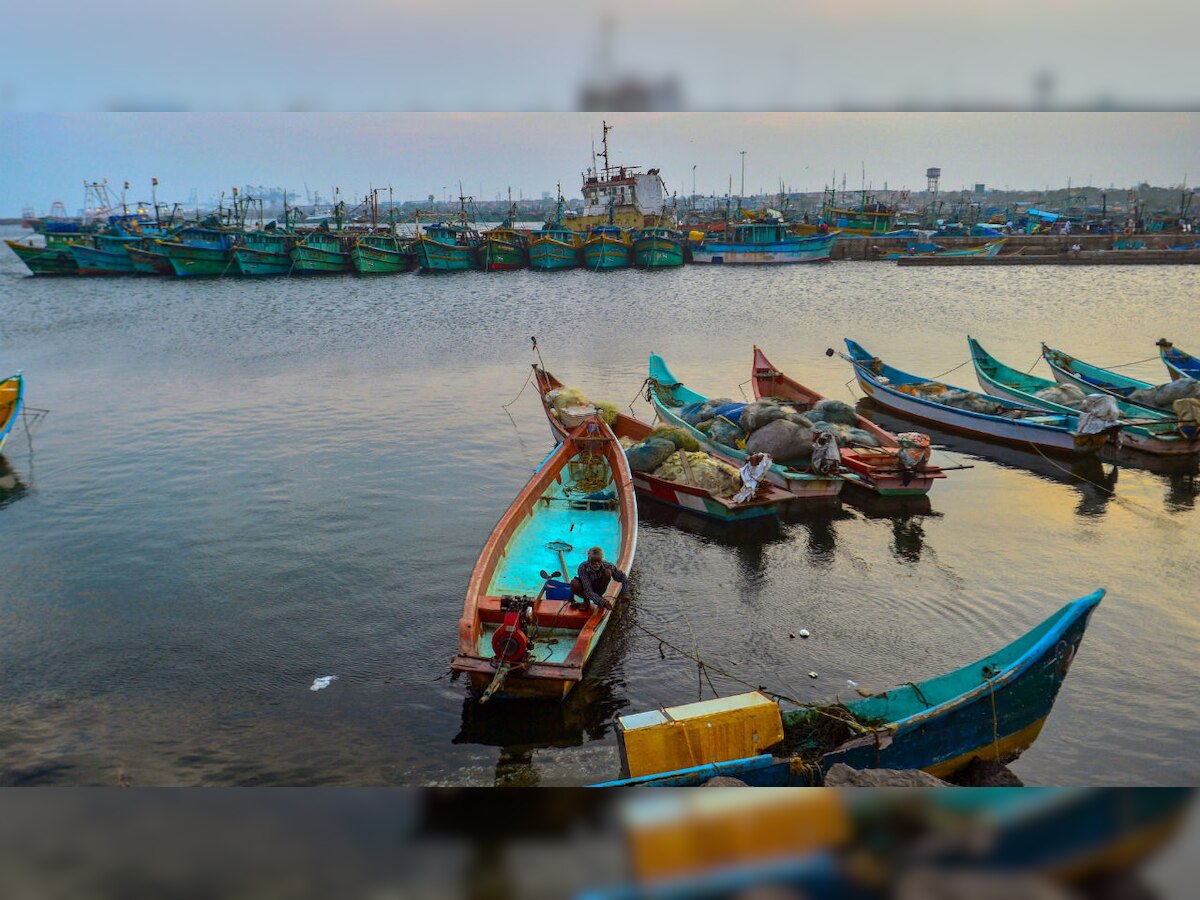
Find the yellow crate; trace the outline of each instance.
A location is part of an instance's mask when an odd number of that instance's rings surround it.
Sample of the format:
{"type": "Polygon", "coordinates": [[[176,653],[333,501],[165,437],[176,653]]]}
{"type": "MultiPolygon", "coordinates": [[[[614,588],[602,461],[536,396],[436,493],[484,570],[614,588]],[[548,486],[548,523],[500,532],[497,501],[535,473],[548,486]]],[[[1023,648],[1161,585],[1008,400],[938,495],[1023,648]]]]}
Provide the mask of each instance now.
{"type": "Polygon", "coordinates": [[[623,777],[636,777],[754,756],[766,752],[783,741],[783,729],[779,706],[772,700],[758,691],[657,710],[617,718],[623,777]]]}

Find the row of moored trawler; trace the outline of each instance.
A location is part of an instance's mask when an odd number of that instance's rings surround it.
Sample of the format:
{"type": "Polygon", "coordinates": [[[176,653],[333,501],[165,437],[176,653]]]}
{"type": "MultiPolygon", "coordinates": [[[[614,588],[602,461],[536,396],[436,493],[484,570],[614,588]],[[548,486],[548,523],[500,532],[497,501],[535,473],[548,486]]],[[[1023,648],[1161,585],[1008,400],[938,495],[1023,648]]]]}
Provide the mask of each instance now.
{"type": "Polygon", "coordinates": [[[230,220],[218,215],[181,224],[126,212],[108,216],[106,227],[84,229],[77,221],[42,222],[44,243],[5,241],[34,274],[222,276],[268,276],[345,273],[378,274],[406,272],[497,271],[525,268],[545,271],[571,269],[673,268],[688,262],[720,264],[765,264],[818,262],[830,259],[837,234],[824,227],[785,222],[781,214],[752,220],[713,222],[702,230],[683,231],[667,202],[667,191],[658,170],[609,164],[606,122],[602,152],[582,179],[583,209],[576,215],[564,215],[561,193],[555,214],[540,228],[518,228],[515,206],[498,226],[483,231],[472,224],[467,197],[460,197],[460,212],[432,223],[380,224],[375,192],[367,201],[372,226],[343,225],[344,203],[338,206],[332,228],[327,220],[315,229],[296,225],[285,208],[282,228],[273,223],[252,230],[244,225],[251,198],[236,199],[230,220]]]}

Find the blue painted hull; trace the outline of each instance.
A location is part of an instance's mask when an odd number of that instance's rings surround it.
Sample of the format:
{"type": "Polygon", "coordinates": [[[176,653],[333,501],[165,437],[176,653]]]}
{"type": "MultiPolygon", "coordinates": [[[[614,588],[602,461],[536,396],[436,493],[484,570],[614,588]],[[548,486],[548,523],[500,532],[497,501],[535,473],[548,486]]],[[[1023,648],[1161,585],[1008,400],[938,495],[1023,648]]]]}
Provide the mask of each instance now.
{"type": "Polygon", "coordinates": [[[836,234],[803,238],[799,237],[777,242],[760,244],[738,243],[717,239],[706,239],[697,247],[693,249],[693,262],[729,265],[808,263],[830,260],[836,234]]]}

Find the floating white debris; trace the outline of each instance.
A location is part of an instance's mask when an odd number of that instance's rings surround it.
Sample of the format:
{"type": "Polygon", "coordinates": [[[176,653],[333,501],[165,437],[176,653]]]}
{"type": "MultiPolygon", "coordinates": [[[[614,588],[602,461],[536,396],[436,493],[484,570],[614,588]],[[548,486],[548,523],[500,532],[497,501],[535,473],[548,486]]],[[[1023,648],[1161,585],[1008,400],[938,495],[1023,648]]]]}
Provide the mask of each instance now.
{"type": "Polygon", "coordinates": [[[819,677],[817,672],[811,670],[808,674],[810,678],[811,678],[815,679],[819,677]]]}
{"type": "Polygon", "coordinates": [[[325,675],[315,678],[310,690],[313,691],[318,691],[329,687],[332,681],[336,680],[338,676],[334,675],[325,675]]]}
{"type": "Polygon", "coordinates": [[[809,630],[805,629],[801,629],[799,632],[800,638],[809,638],[810,634],[809,630]]]}
{"type": "Polygon", "coordinates": [[[859,684],[855,681],[851,679],[847,679],[847,684],[852,687],[857,688],[859,684]]]}

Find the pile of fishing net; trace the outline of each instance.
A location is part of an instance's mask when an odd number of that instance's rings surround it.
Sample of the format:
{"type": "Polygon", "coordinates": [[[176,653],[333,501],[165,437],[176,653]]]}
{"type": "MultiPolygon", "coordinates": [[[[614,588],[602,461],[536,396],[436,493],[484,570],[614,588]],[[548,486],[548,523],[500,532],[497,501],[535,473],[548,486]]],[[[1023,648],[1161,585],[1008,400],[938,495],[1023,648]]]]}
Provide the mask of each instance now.
{"type": "Polygon", "coordinates": [[[1077,410],[1087,394],[1075,385],[1069,384],[1054,384],[1036,391],[1033,396],[1052,403],[1077,410]]]}
{"type": "Polygon", "coordinates": [[[976,413],[1013,419],[1025,418],[1030,411],[1008,406],[994,399],[975,392],[954,388],[935,382],[894,385],[895,389],[903,393],[943,405],[976,413]]]}
{"type": "Polygon", "coordinates": [[[620,442],[625,449],[626,456],[633,471],[648,473],[655,473],[669,457],[674,456],[678,450],[693,452],[701,451],[697,440],[680,427],[660,424],[645,440],[638,442],[623,437],[620,442]]]}
{"type": "Polygon", "coordinates": [[[1131,401],[1164,409],[1172,409],[1175,401],[1188,398],[1200,399],[1200,381],[1185,376],[1180,379],[1152,387],[1132,391],[1127,397],[1131,401]]]}
{"type": "Polygon", "coordinates": [[[706,489],[716,496],[727,498],[736,494],[742,489],[742,481],[738,469],[703,452],[680,451],[672,454],[653,472],[653,476],[677,483],[694,485],[706,489]],[[685,469],[681,455],[686,457],[687,465],[685,469]]]}
{"type": "Polygon", "coordinates": [[[564,387],[549,391],[546,395],[546,402],[550,405],[552,414],[569,427],[575,427],[587,418],[598,413],[607,424],[612,425],[616,420],[619,410],[616,404],[605,401],[591,401],[582,389],[574,387],[564,387]]]}
{"type": "Polygon", "coordinates": [[[844,705],[832,704],[823,706],[810,706],[795,710],[789,710],[784,716],[784,746],[789,754],[813,766],[819,765],[822,756],[835,750],[843,744],[883,725],[883,719],[871,719],[854,713],[844,705]]]}

